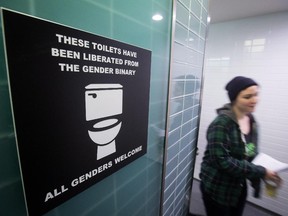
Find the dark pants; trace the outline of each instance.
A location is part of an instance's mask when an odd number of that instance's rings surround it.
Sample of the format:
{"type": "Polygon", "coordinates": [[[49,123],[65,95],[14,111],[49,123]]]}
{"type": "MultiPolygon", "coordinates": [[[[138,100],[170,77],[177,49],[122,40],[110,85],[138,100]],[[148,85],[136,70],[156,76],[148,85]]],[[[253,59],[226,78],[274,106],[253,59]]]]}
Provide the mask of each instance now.
{"type": "Polygon", "coordinates": [[[200,185],[200,188],[202,193],[202,197],[207,215],[208,216],[242,216],[246,201],[247,195],[247,187],[243,187],[243,189],[237,206],[236,207],[226,206],[219,204],[213,200],[211,198],[209,194],[205,193],[202,182],[200,185]]]}

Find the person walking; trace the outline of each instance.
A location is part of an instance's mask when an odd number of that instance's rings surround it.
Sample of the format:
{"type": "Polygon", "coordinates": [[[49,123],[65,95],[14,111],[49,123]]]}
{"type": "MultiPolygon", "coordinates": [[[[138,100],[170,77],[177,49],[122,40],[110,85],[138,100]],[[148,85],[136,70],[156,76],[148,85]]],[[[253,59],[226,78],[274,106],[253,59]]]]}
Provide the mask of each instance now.
{"type": "Polygon", "coordinates": [[[257,154],[257,140],[258,136],[257,125],[253,113],[257,104],[259,95],[259,85],[251,78],[241,76],[237,76],[227,83],[225,89],[227,90],[230,102],[217,110],[217,116],[209,126],[206,134],[207,144],[201,165],[200,178],[200,187],[207,216],[242,216],[245,205],[247,196],[247,179],[251,181],[252,186],[255,190],[254,196],[259,197],[260,184],[261,179],[274,180],[278,178],[277,173],[261,166],[255,165],[251,162],[257,154]]]}

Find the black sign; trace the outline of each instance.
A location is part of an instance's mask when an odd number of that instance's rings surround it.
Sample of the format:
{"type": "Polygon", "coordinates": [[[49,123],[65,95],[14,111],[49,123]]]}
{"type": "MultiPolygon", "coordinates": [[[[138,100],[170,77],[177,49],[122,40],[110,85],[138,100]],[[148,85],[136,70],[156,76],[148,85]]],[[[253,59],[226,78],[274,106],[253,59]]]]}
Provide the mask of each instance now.
{"type": "Polygon", "coordinates": [[[18,150],[20,158],[25,194],[29,215],[40,215],[48,211],[120,169],[146,153],[147,145],[151,52],[141,48],[33,17],[8,10],[2,10],[4,25],[6,50],[9,80],[18,150]]]}

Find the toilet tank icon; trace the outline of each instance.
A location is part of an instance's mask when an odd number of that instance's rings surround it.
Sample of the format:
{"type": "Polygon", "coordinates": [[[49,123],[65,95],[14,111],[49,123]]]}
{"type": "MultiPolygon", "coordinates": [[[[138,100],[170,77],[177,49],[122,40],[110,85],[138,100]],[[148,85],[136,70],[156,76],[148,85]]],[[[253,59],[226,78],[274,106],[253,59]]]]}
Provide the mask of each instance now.
{"type": "Polygon", "coordinates": [[[123,86],[119,84],[91,84],[87,86],[86,87],[85,96],[86,116],[86,120],[88,121],[103,118],[120,114],[122,114],[123,100],[123,86]]]}

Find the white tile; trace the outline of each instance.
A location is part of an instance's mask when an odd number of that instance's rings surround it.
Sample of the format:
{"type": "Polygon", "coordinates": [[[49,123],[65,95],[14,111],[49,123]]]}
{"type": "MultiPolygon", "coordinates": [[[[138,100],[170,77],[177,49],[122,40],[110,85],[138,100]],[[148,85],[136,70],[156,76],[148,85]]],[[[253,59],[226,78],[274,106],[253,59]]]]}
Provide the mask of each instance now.
{"type": "MultiPolygon", "coordinates": [[[[228,101],[224,87],[228,80],[237,75],[247,76],[253,78],[261,85],[260,100],[258,107],[255,114],[260,125],[260,149],[280,160],[288,163],[288,134],[287,130],[288,126],[288,51],[288,12],[274,14],[215,24],[210,26],[206,50],[203,99],[198,146],[200,152],[199,155],[203,155],[206,143],[205,137],[208,124],[212,121],[215,116],[215,109],[221,106],[228,101]]],[[[254,202],[270,210],[277,212],[281,215],[287,215],[288,209],[287,201],[288,197],[288,186],[284,185],[277,199],[273,199],[265,197],[261,200],[257,200],[253,199],[254,202]]],[[[198,155],[196,162],[195,172],[194,176],[197,176],[200,168],[201,159],[198,155]]],[[[283,181],[288,183],[288,174],[282,174],[283,181]]]]}

